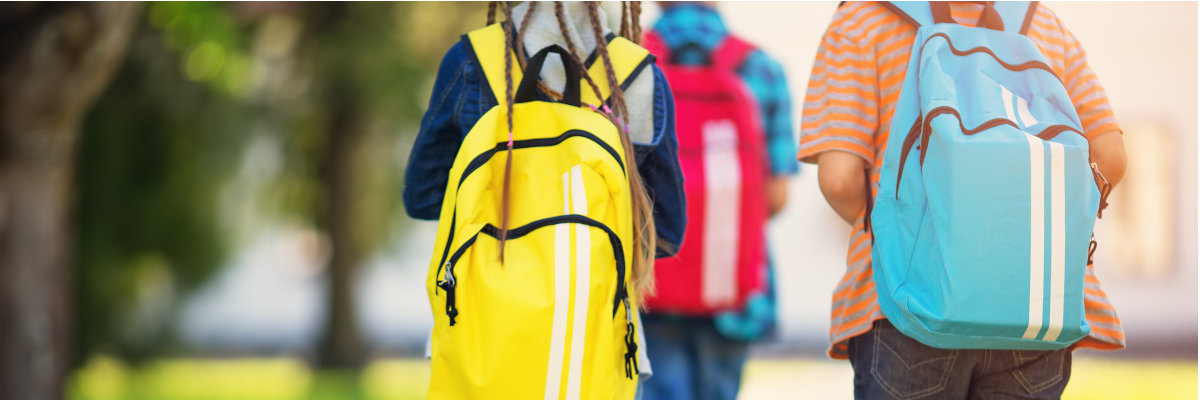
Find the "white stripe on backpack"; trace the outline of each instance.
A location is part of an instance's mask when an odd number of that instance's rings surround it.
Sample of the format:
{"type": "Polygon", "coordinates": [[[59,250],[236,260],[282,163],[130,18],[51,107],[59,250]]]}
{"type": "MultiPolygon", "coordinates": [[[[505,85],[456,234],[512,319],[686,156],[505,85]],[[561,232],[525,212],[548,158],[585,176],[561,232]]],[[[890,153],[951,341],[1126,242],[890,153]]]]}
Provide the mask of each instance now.
{"type": "Polygon", "coordinates": [[[702,128],[704,148],[705,202],[705,221],[703,251],[702,300],[709,305],[721,305],[734,301],[737,295],[737,272],[739,249],[739,235],[742,189],[740,160],[736,125],[730,120],[706,121],[702,128]]]}
{"type": "Polygon", "coordinates": [[[1056,341],[1064,326],[1065,296],[1065,160],[1063,144],[1046,142],[1026,132],[1026,138],[1030,146],[1031,174],[1030,265],[1029,312],[1028,326],[1022,339],[1036,339],[1042,327],[1043,310],[1045,306],[1045,210],[1046,204],[1045,155],[1044,142],[1050,145],[1050,254],[1051,258],[1050,269],[1049,322],[1043,341],[1056,341]]]}
{"type": "MultiPolygon", "coordinates": [[[[1044,285],[1044,204],[1045,200],[1044,189],[1044,150],[1042,140],[1032,135],[1025,134],[1030,146],[1031,187],[1030,254],[1029,318],[1028,327],[1022,338],[1027,339],[1035,339],[1040,332],[1043,314],[1044,285]]],[[[1005,89],[1007,109],[1011,117],[1011,95],[1005,89]]]]}
{"type": "MultiPolygon", "coordinates": [[[[565,346],[566,325],[568,318],[567,314],[570,290],[570,237],[569,224],[557,224],[555,228],[555,270],[554,274],[555,288],[555,299],[546,384],[544,400],[558,400],[559,396],[565,346]]],[[[563,214],[570,214],[570,172],[563,172],[563,214]]]]}
{"type": "Polygon", "coordinates": [[[1062,330],[1064,324],[1065,258],[1065,173],[1064,146],[1059,143],[1049,142],[1051,153],[1051,279],[1050,310],[1049,327],[1043,339],[1047,341],[1055,341],[1062,330]]]}
{"type": "MultiPolygon", "coordinates": [[[[581,386],[582,364],[583,359],[590,291],[590,257],[591,253],[590,234],[590,226],[576,223],[576,261],[575,292],[570,362],[569,366],[566,399],[580,399],[581,386]]],[[[574,214],[587,216],[587,199],[580,164],[571,169],[571,197],[574,214]]]]}

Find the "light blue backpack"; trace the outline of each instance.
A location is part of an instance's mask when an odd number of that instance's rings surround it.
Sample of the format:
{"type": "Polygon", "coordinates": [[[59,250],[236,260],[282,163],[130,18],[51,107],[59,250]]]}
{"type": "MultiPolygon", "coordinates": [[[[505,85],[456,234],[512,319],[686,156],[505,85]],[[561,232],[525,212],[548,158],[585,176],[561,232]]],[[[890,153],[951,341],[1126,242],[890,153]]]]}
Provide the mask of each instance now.
{"type": "Polygon", "coordinates": [[[919,28],[890,132],[877,195],[870,214],[874,243],[872,257],[880,307],[891,323],[904,334],[937,348],[1047,350],[1064,348],[1086,336],[1091,331],[1084,318],[1083,288],[1092,232],[1102,198],[1098,186],[1108,186],[1090,161],[1088,143],[1081,133],[1081,123],[1062,81],[1045,62],[1043,54],[1025,35],[1037,2],[987,2],[978,28],[954,24],[946,2],[895,2],[883,3],[919,28]]]}

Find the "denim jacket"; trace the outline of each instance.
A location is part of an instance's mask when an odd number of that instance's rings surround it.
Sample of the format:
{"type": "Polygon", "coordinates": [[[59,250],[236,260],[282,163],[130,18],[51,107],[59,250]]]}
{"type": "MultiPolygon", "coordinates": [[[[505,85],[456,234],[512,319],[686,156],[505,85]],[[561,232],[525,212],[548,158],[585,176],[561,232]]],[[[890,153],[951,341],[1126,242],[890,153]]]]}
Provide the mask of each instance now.
{"type": "MultiPolygon", "coordinates": [[[[464,138],[485,112],[497,105],[473,63],[466,47],[460,42],[452,47],[444,57],[438,72],[429,106],[424,116],[406,168],[402,199],[408,214],[415,219],[436,220],[439,216],[452,165],[464,138]]],[[[676,153],[678,145],[675,133],[675,110],[673,96],[663,73],[657,66],[653,66],[654,81],[653,108],[653,139],[651,143],[633,143],[638,168],[653,203],[653,212],[659,239],[675,250],[681,245],[686,222],[686,206],[683,188],[683,178],[676,153]]],[[[673,255],[659,250],[658,257],[673,255]]]]}

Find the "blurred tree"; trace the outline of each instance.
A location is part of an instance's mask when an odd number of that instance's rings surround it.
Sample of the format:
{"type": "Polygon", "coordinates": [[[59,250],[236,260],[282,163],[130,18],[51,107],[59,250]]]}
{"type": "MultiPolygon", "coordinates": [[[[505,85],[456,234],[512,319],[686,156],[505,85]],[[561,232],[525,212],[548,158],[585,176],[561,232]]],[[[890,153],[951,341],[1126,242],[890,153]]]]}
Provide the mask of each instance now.
{"type": "MultiPolygon", "coordinates": [[[[323,150],[317,156],[318,170],[314,180],[318,183],[321,208],[314,210],[318,227],[329,236],[332,252],[327,277],[326,323],[319,347],[321,366],[328,368],[357,368],[363,364],[365,353],[355,314],[353,290],[357,273],[367,254],[386,241],[389,224],[379,223],[395,221],[402,173],[398,168],[387,172],[395,174],[387,179],[370,179],[379,172],[378,163],[363,163],[372,150],[366,145],[397,132],[370,132],[369,126],[403,126],[419,120],[427,101],[422,96],[440,55],[454,42],[465,21],[457,16],[483,11],[483,4],[407,3],[337,3],[306,3],[306,25],[303,48],[315,68],[316,103],[324,114],[323,150]],[[440,26],[430,27],[422,21],[437,21],[440,26]]],[[[383,164],[395,164],[385,160],[396,155],[383,153],[383,164]]]]}
{"type": "Polygon", "coordinates": [[[112,85],[87,116],[76,171],[80,178],[75,201],[77,212],[77,362],[100,350],[133,361],[171,349],[170,317],[174,303],[202,283],[225,261],[227,251],[247,240],[255,224],[303,228],[311,225],[326,235],[332,253],[327,269],[326,323],[317,350],[321,365],[336,368],[360,366],[367,351],[358,330],[352,291],[357,269],[384,245],[394,242],[408,219],[398,210],[403,165],[429,94],[439,59],[464,31],[483,25],[485,3],[270,3],[153,2],[140,20],[129,56],[112,85]],[[253,143],[266,143],[267,153],[279,156],[281,162],[247,192],[235,183],[246,165],[263,162],[253,143]]]}
{"type": "Polygon", "coordinates": [[[128,3],[53,4],[47,3],[6,3],[0,7],[0,106],[0,398],[23,399],[62,399],[68,362],[68,263],[71,256],[68,211],[73,177],[72,168],[81,118],[108,82],[124,54],[139,6],[128,3]]]}
{"type": "Polygon", "coordinates": [[[139,13],[129,55],[108,89],[89,113],[80,138],[75,199],[76,214],[75,363],[100,350],[137,362],[163,350],[170,344],[169,322],[176,298],[203,283],[223,260],[226,232],[218,217],[217,198],[222,184],[228,179],[247,139],[245,134],[269,109],[245,96],[247,32],[252,21],[237,21],[225,6],[217,3],[153,3],[146,13],[139,13]]]}

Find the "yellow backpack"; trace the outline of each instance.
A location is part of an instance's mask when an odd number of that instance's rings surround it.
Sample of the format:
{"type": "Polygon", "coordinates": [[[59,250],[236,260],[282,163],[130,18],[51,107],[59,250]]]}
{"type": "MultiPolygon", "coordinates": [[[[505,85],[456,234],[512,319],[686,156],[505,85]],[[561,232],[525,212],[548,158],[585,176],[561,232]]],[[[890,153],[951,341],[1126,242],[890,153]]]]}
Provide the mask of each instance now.
{"type": "MultiPolygon", "coordinates": [[[[499,259],[498,235],[507,144],[505,61],[505,31],[498,23],[463,36],[499,104],[485,113],[466,136],[451,170],[426,284],[435,320],[432,337],[430,399],[632,399],[635,393],[638,372],[635,309],[628,287],[631,275],[633,224],[626,164],[633,158],[624,153],[616,126],[605,116],[580,104],[600,104],[595,95],[581,89],[581,69],[567,51],[554,44],[532,56],[525,72],[512,68],[513,82],[519,82],[514,99],[510,221],[503,264],[499,259]],[[561,103],[536,101],[536,83],[548,53],[559,53],[566,68],[568,84],[561,103]]],[[[618,36],[607,45],[616,75],[626,85],[654,59],[646,50],[618,36]]],[[[607,80],[602,63],[596,62],[589,72],[607,98],[607,80]]]]}

